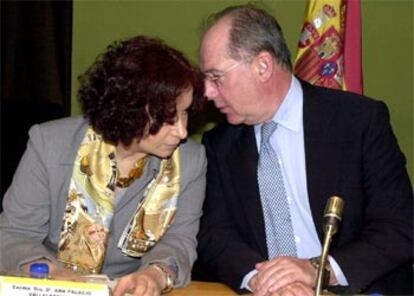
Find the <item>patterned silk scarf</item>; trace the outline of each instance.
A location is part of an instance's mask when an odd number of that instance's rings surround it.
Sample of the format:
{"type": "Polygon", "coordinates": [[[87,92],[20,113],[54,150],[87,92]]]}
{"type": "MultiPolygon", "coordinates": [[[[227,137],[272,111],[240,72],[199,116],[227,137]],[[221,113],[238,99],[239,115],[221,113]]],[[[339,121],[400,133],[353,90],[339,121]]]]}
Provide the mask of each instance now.
{"type": "MultiPolygon", "coordinates": [[[[100,273],[104,261],[110,226],[114,210],[115,185],[118,173],[116,167],[115,146],[105,143],[100,136],[94,132],[92,128],[88,128],[77,154],[74,165],[61,232],[57,258],[68,268],[80,274],[100,273]]],[[[149,184],[146,189],[143,198],[130,222],[125,228],[118,245],[124,254],[135,257],[141,257],[159,241],[174,220],[180,186],[180,176],[179,149],[177,148],[169,159],[162,160],[159,173],[149,184]]]]}

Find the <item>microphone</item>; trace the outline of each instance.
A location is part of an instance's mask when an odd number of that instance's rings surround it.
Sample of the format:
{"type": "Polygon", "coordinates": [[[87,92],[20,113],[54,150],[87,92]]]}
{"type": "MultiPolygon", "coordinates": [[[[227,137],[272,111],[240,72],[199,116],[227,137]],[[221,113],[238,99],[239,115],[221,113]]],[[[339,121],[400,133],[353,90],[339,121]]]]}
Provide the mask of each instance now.
{"type": "Polygon", "coordinates": [[[333,235],[337,232],[340,221],[341,223],[343,210],[344,202],[340,197],[336,196],[332,196],[328,201],[325,208],[324,215],[324,231],[325,235],[327,233],[329,229],[328,228],[332,227],[332,235],[333,235]]]}
{"type": "Polygon", "coordinates": [[[324,240],[320,262],[318,269],[316,290],[314,295],[319,296],[322,288],[322,283],[324,276],[325,267],[330,245],[333,235],[337,232],[340,221],[341,223],[344,204],[343,199],[337,196],[331,196],[326,205],[323,218],[324,218],[324,240]]]}

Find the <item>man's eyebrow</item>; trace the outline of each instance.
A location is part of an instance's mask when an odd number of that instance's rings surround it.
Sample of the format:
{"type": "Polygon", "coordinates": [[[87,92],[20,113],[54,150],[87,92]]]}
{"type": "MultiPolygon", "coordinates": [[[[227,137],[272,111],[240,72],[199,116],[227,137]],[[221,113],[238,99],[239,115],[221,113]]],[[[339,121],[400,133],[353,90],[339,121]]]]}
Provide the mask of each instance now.
{"type": "Polygon", "coordinates": [[[213,68],[209,68],[211,69],[208,69],[204,71],[202,71],[204,75],[205,74],[215,74],[220,73],[220,70],[213,68]]]}

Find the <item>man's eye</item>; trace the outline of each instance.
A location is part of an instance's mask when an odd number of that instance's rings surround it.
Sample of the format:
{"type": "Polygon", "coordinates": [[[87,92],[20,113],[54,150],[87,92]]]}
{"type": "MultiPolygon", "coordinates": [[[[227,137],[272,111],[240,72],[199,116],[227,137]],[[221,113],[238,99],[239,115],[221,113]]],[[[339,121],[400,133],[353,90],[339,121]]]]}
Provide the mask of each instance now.
{"type": "Polygon", "coordinates": [[[215,81],[219,79],[220,77],[220,75],[209,73],[210,74],[206,74],[206,78],[211,81],[215,81]]]}

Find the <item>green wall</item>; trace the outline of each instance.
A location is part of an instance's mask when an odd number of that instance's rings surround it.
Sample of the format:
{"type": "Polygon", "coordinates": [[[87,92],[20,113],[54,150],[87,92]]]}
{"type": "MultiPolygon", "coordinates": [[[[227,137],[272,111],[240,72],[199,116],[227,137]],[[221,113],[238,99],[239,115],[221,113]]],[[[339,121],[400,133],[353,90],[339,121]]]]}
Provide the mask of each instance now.
{"type": "MultiPolygon", "coordinates": [[[[92,1],[74,0],[73,17],[72,91],[72,115],[80,114],[80,110],[76,98],[76,91],[78,87],[77,76],[84,72],[98,54],[104,51],[107,45],[113,41],[141,34],[162,38],[169,44],[184,52],[193,62],[197,62],[197,53],[202,21],[210,14],[226,6],[247,1],[191,0],[142,1],[138,0],[119,1],[92,1]]],[[[413,139],[413,4],[411,0],[367,0],[362,2],[363,44],[363,63],[364,91],[366,95],[385,101],[390,109],[393,127],[401,147],[407,158],[409,172],[412,180],[414,176],[413,167],[414,152],[413,139]]],[[[260,1],[277,18],[283,29],[293,57],[295,57],[298,39],[304,16],[305,0],[279,1],[260,1]]]]}

